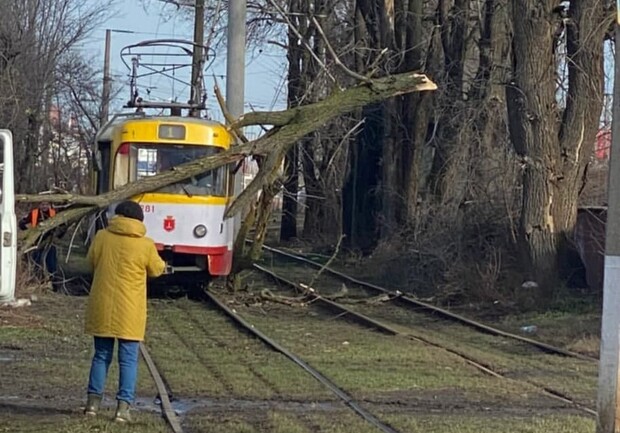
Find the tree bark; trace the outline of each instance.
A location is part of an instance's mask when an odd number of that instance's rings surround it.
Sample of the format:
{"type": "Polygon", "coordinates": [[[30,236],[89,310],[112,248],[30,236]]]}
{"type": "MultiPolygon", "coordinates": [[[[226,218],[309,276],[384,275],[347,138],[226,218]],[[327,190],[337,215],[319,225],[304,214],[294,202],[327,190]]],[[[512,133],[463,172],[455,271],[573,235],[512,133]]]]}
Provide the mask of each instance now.
{"type": "MultiPolygon", "coordinates": [[[[378,218],[385,213],[385,195],[382,190],[385,170],[390,174],[389,161],[383,160],[388,132],[388,121],[390,113],[387,107],[389,103],[383,101],[379,103],[369,104],[362,108],[360,115],[364,122],[362,130],[351,147],[349,154],[350,170],[343,188],[343,230],[345,234],[344,244],[350,248],[370,252],[379,241],[381,222],[378,218]]],[[[388,24],[385,1],[359,0],[355,2],[355,25],[354,38],[356,47],[355,56],[356,69],[360,72],[376,62],[379,55],[386,49],[385,62],[381,63],[380,73],[389,74],[393,68],[393,38],[388,24]]]]}
{"type": "Polygon", "coordinates": [[[438,107],[439,115],[436,140],[434,140],[435,152],[431,173],[430,188],[436,202],[446,206],[444,210],[456,218],[459,207],[464,198],[466,189],[471,141],[468,132],[467,123],[469,112],[465,97],[466,91],[465,74],[466,60],[472,45],[474,29],[470,19],[471,9],[470,0],[439,0],[437,14],[439,18],[441,42],[441,46],[443,54],[442,93],[439,97],[438,107]]]}
{"type": "Polygon", "coordinates": [[[350,173],[344,187],[343,202],[343,226],[345,237],[345,244],[350,248],[359,249],[365,252],[370,252],[379,238],[379,228],[377,217],[381,209],[381,195],[378,190],[382,179],[381,161],[382,153],[382,138],[384,129],[384,107],[382,103],[375,103],[364,107],[361,115],[365,122],[364,127],[350,151],[350,173]]]}
{"type": "MultiPolygon", "coordinates": [[[[299,144],[295,143],[289,150],[284,160],[285,176],[283,194],[280,239],[286,241],[297,237],[297,225],[298,211],[297,196],[299,181],[299,144]]],[[[302,60],[305,50],[298,35],[293,28],[288,28],[288,48],[287,52],[288,66],[288,92],[287,99],[289,108],[301,105],[304,89],[302,77],[302,60]]],[[[300,0],[288,0],[288,10],[291,14],[291,19],[297,30],[303,35],[305,33],[299,21],[306,20],[306,16],[300,16],[301,9],[300,0]]]]}
{"type": "Polygon", "coordinates": [[[513,146],[522,159],[523,171],[523,200],[519,232],[524,252],[533,278],[545,287],[548,293],[552,290],[559,275],[560,259],[566,235],[573,230],[576,218],[578,190],[594,142],[602,106],[603,84],[603,43],[609,17],[605,17],[604,2],[571,1],[567,19],[563,21],[556,12],[557,2],[550,0],[512,0],[514,33],[513,40],[513,80],[507,88],[510,131],[513,146]],[[558,106],[557,92],[556,34],[561,32],[562,23],[566,23],[566,60],[569,74],[565,108],[558,106]]]}
{"type": "MultiPolygon", "coordinates": [[[[434,131],[434,95],[422,94],[409,94],[384,103],[390,116],[385,123],[390,126],[383,152],[382,212],[382,237],[388,237],[397,233],[405,225],[413,220],[418,204],[419,192],[425,184],[423,164],[423,158],[430,132],[434,131]]],[[[435,55],[434,41],[436,30],[425,24],[425,2],[403,1],[395,3],[396,15],[396,23],[394,33],[395,48],[401,61],[398,71],[419,70],[426,67],[432,75],[437,75],[439,62],[435,55]]]]}

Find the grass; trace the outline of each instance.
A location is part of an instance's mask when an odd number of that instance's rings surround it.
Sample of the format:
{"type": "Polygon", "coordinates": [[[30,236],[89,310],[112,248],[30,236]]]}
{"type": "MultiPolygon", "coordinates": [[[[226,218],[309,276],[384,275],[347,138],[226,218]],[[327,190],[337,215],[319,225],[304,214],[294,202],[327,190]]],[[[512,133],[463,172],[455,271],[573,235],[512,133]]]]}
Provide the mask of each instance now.
{"type": "Polygon", "coordinates": [[[481,333],[455,323],[433,318],[426,315],[414,315],[408,310],[392,306],[384,305],[379,307],[373,306],[356,306],[355,309],[376,318],[403,326],[406,333],[413,329],[417,334],[485,363],[506,376],[518,379],[527,379],[541,386],[549,387],[573,396],[583,403],[591,406],[595,404],[597,380],[597,363],[544,353],[524,343],[481,333]]]}
{"type": "MultiPolygon", "coordinates": [[[[9,408],[0,403],[3,415],[0,427],[0,432],[31,432],[36,433],[40,432],[53,433],[73,433],[94,432],[103,433],[128,432],[128,426],[112,422],[113,410],[109,409],[105,410],[95,419],[87,418],[77,410],[58,409],[54,410],[46,406],[25,406],[9,408]]],[[[161,420],[159,415],[140,413],[134,413],[130,432],[135,433],[166,433],[170,430],[161,420]]]]}
{"type": "Polygon", "coordinates": [[[307,310],[288,311],[284,317],[284,307],[272,307],[273,315],[265,316],[248,311],[244,312],[257,327],[280,341],[339,384],[359,398],[386,395],[396,392],[412,396],[427,395],[449,389],[456,394],[473,396],[490,402],[511,401],[526,403],[522,396],[532,394],[532,389],[516,383],[501,382],[497,379],[483,374],[457,357],[442,350],[415,342],[387,336],[356,327],[342,321],[335,321],[325,316],[313,315],[307,310]]]}
{"type": "MultiPolygon", "coordinates": [[[[516,310],[513,306],[510,312],[506,313],[505,307],[485,304],[466,304],[454,306],[455,311],[490,324],[513,333],[520,333],[520,327],[527,325],[535,325],[539,328],[534,337],[543,341],[588,355],[598,357],[600,341],[601,300],[600,293],[582,293],[577,290],[559,286],[550,301],[545,304],[545,309],[541,311],[538,305],[532,305],[534,311],[524,312],[516,310]]],[[[415,293],[416,284],[389,284],[402,269],[391,269],[397,262],[385,264],[373,263],[372,258],[368,261],[357,261],[352,268],[346,258],[337,258],[331,263],[331,267],[370,282],[394,289],[398,288],[406,293],[415,293]]],[[[306,282],[318,271],[314,268],[303,269],[299,264],[276,257],[267,252],[262,260],[265,265],[288,273],[295,272],[305,277],[306,282]]],[[[323,264],[330,256],[308,254],[313,260],[323,264]]],[[[492,289],[504,293],[513,293],[513,289],[505,290],[499,287],[492,289]]],[[[518,288],[513,295],[512,301],[518,301],[520,291],[518,288]]],[[[325,280],[321,279],[316,285],[322,287],[325,280]]],[[[466,303],[468,294],[464,293],[466,303]]]]}
{"type": "Polygon", "coordinates": [[[193,416],[187,427],[193,432],[228,433],[257,433],[261,432],[284,433],[309,433],[313,432],[330,433],[376,433],[377,430],[361,418],[348,411],[343,410],[326,413],[297,413],[273,410],[262,412],[239,413],[235,412],[220,414],[201,414],[193,416]]]}
{"type": "Polygon", "coordinates": [[[573,309],[526,313],[504,317],[495,324],[501,328],[516,333],[520,333],[520,327],[527,325],[536,325],[537,331],[531,337],[575,351],[598,358],[600,341],[601,315],[597,308],[592,307],[588,309],[573,309]]]}
{"type": "Polygon", "coordinates": [[[527,417],[523,416],[509,417],[486,416],[482,414],[478,416],[447,416],[438,414],[433,416],[423,415],[417,417],[397,415],[387,415],[386,417],[396,428],[411,433],[549,433],[592,433],[595,428],[594,420],[573,415],[565,416],[537,416],[527,417]]]}
{"type": "MultiPolygon", "coordinates": [[[[85,400],[86,386],[92,353],[92,338],[83,334],[83,315],[86,299],[44,293],[33,306],[14,312],[24,317],[28,316],[30,320],[17,320],[18,325],[10,324],[0,327],[0,354],[11,361],[1,363],[0,381],[2,388],[0,399],[0,411],[3,415],[0,431],[23,432],[45,431],[50,433],[95,431],[102,432],[126,431],[125,426],[119,426],[111,422],[113,413],[110,407],[95,420],[85,418],[80,412],[85,400]]],[[[131,430],[139,433],[168,431],[158,415],[135,412],[136,423],[131,430]]],[[[156,391],[145,369],[141,364],[138,386],[139,393],[154,396],[156,391]]],[[[117,366],[113,363],[109,374],[106,400],[113,400],[118,374],[117,366]]]]}
{"type": "MultiPolygon", "coordinates": [[[[445,413],[432,415],[420,413],[405,415],[382,413],[380,417],[399,431],[412,433],[587,433],[594,431],[594,420],[574,415],[558,416],[554,415],[542,416],[497,416],[481,413],[474,416],[454,415],[445,413]]],[[[362,418],[347,411],[340,411],[325,413],[308,413],[302,414],[272,410],[264,412],[242,413],[235,412],[214,414],[205,413],[194,415],[186,426],[191,432],[230,433],[257,433],[264,432],[287,433],[310,433],[314,432],[329,433],[374,433],[379,430],[365,422],[362,418]]]]}
{"type": "Polygon", "coordinates": [[[328,399],[332,396],[312,378],[299,372],[297,368],[283,356],[276,353],[251,336],[239,332],[229,320],[220,313],[185,299],[181,299],[174,302],[156,302],[152,304],[148,337],[148,344],[161,367],[163,373],[178,394],[218,397],[224,396],[243,399],[328,399]]]}

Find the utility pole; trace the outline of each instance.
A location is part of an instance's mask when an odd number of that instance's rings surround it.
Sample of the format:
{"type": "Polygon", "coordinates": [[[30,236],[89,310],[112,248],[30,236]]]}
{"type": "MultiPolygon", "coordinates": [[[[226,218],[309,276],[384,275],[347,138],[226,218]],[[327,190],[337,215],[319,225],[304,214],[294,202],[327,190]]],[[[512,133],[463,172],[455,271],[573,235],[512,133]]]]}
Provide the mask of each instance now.
{"type": "MultiPolygon", "coordinates": [[[[228,111],[235,118],[240,117],[244,112],[245,61],[246,27],[246,15],[247,11],[246,0],[229,0],[228,20],[227,43],[226,102],[228,111]]],[[[243,185],[243,170],[241,169],[235,174],[235,192],[237,196],[241,192],[243,185]]],[[[237,234],[241,224],[241,215],[237,214],[234,218],[234,233],[237,234]]]]}
{"type": "Polygon", "coordinates": [[[608,206],[606,222],[606,233],[602,322],[598,388],[597,417],[597,433],[620,433],[620,332],[620,189],[620,9],[620,0],[617,0],[618,12],[615,28],[615,63],[613,101],[612,134],[612,142],[609,166],[608,193],[608,206]]]}
{"type": "MultiPolygon", "coordinates": [[[[191,89],[191,94],[190,99],[193,104],[202,104],[202,96],[203,62],[204,52],[203,48],[204,44],[204,24],[205,4],[205,0],[196,0],[195,3],[194,41],[192,66],[191,89]]],[[[201,109],[190,109],[190,116],[195,117],[201,117],[201,109]]]]}
{"type": "Polygon", "coordinates": [[[110,62],[111,38],[112,29],[106,29],[105,42],[104,65],[103,87],[102,94],[102,102],[100,122],[100,128],[107,122],[109,114],[110,97],[111,89],[110,62]]]}
{"type": "Polygon", "coordinates": [[[102,103],[100,117],[100,127],[104,125],[108,121],[109,113],[112,78],[110,71],[111,36],[112,32],[117,33],[133,34],[134,32],[129,30],[115,29],[106,29],[104,55],[103,87],[102,92],[102,103]]]}

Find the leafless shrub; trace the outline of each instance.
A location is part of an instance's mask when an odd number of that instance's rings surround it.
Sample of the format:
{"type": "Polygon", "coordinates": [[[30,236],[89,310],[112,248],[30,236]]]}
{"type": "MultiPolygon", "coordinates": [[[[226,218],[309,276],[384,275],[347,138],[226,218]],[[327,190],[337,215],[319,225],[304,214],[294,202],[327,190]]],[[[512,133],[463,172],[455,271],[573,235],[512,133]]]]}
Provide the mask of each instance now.
{"type": "MultiPolygon", "coordinates": [[[[481,143],[471,158],[487,161],[483,166],[463,161],[459,163],[472,166],[462,188],[467,199],[456,204],[451,200],[439,201],[432,197],[418,204],[404,227],[392,227],[384,231],[392,234],[379,244],[371,258],[370,268],[379,273],[377,278],[410,291],[422,297],[432,297],[434,301],[442,303],[491,302],[512,305],[522,281],[517,273],[520,265],[516,234],[520,199],[519,167],[510,152],[497,151],[497,147],[484,147],[481,143]],[[479,159],[482,153],[485,159],[479,159]]],[[[453,179],[446,184],[454,184],[458,179],[453,179]]]]}
{"type": "Polygon", "coordinates": [[[41,291],[42,291],[43,285],[41,281],[36,276],[32,269],[34,265],[27,257],[22,257],[18,260],[17,267],[16,277],[15,298],[28,298],[32,295],[41,291]]]}
{"type": "Polygon", "coordinates": [[[20,168],[16,173],[16,189],[22,192],[45,190],[48,178],[40,175],[42,168],[50,164],[49,150],[52,133],[49,120],[59,89],[60,66],[79,42],[83,41],[111,11],[114,0],[106,0],[85,5],[83,1],[73,0],[18,0],[0,1],[0,13],[3,19],[0,25],[0,124],[13,130],[15,145],[15,162],[20,168]]]}

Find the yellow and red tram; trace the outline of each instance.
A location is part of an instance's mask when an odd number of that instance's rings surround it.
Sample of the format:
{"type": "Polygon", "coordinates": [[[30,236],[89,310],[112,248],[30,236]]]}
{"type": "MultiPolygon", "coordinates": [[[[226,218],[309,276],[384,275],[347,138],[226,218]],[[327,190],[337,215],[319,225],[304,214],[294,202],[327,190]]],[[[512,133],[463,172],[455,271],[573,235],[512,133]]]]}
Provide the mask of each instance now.
{"type": "MultiPolygon", "coordinates": [[[[160,253],[172,272],[203,272],[216,276],[230,274],[232,262],[233,234],[233,219],[224,219],[224,213],[234,194],[234,178],[226,165],[149,193],[141,194],[131,199],[142,205],[147,233],[155,242],[160,253]]],[[[229,148],[233,142],[233,137],[222,124],[201,118],[174,116],[150,116],[137,113],[127,116],[114,117],[96,136],[94,188],[97,194],[105,193],[145,177],[152,176],[198,158],[216,154],[229,148]]],[[[114,211],[113,205],[100,220],[104,222],[114,211]]]]}

